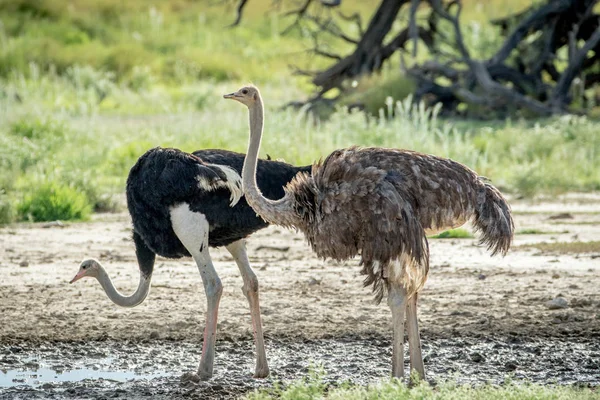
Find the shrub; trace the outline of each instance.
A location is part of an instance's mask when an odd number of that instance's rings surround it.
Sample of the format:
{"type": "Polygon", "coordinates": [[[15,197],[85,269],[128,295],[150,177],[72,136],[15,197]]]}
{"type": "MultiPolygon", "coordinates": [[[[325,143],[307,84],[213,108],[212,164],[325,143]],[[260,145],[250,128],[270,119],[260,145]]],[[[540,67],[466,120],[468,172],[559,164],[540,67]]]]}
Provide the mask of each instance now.
{"type": "Polygon", "coordinates": [[[14,221],[14,209],[12,204],[9,200],[7,195],[3,192],[0,191],[0,225],[9,223],[14,221]]]}
{"type": "Polygon", "coordinates": [[[89,218],[92,208],[85,194],[78,190],[66,185],[56,182],[49,182],[33,188],[29,194],[25,196],[24,200],[19,204],[17,209],[20,219],[34,221],[32,222],[62,220],[84,220],[89,218]]]}
{"type": "Polygon", "coordinates": [[[16,136],[33,140],[43,140],[57,138],[63,138],[65,135],[65,128],[61,122],[50,118],[44,119],[27,117],[15,122],[11,125],[10,132],[16,136]]]}

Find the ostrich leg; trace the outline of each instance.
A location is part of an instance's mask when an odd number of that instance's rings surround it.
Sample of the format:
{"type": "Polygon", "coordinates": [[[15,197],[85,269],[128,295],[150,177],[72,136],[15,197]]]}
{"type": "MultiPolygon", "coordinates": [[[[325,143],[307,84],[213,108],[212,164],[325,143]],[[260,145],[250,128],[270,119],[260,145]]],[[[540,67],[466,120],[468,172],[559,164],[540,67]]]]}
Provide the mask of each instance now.
{"type": "Polygon", "coordinates": [[[206,380],[212,377],[215,352],[215,347],[218,312],[218,308],[222,292],[222,283],[215,270],[208,249],[208,239],[209,225],[204,215],[192,212],[187,204],[184,203],[171,209],[171,219],[173,230],[194,259],[198,267],[202,280],[207,298],[207,311],[201,359],[197,374],[185,374],[181,380],[206,380]]]}
{"type": "Polygon", "coordinates": [[[388,304],[392,313],[393,334],[392,363],[392,377],[402,378],[404,374],[404,322],[406,306],[407,305],[406,290],[402,285],[392,282],[391,282],[389,287],[388,296],[388,304]]]}
{"type": "Polygon", "coordinates": [[[417,308],[418,294],[414,293],[408,301],[407,310],[407,328],[410,358],[411,373],[416,370],[420,379],[425,379],[424,365],[423,363],[421,346],[417,315],[417,308]]]}
{"type": "Polygon", "coordinates": [[[256,349],[256,365],[254,378],[266,378],[269,374],[269,370],[266,356],[260,311],[258,289],[258,280],[255,274],[251,268],[248,259],[244,241],[240,240],[225,246],[234,258],[242,276],[243,284],[242,290],[249,303],[256,349]]]}

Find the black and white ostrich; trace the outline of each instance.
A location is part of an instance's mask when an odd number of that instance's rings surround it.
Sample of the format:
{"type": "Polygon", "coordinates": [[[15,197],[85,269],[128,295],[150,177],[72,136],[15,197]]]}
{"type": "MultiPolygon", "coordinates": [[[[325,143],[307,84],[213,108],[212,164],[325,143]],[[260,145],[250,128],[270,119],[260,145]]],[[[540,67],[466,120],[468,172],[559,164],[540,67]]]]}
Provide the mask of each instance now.
{"type": "MultiPolygon", "coordinates": [[[[133,236],[140,273],[139,286],[130,297],[120,294],[99,262],[92,259],[82,261],[79,271],[70,283],[84,277],[92,277],[97,279],[109,298],[119,306],[133,307],[143,302],[149,291],[156,254],[170,258],[192,256],[198,266],[207,298],[207,312],[201,360],[197,373],[184,375],[183,380],[207,379],[212,377],[215,348],[218,308],[222,291],[222,284],[209,255],[209,247],[225,246],[234,258],[243,279],[243,291],[249,302],[256,348],[256,362],[255,377],[266,377],[269,373],[264,346],[258,294],[258,281],[249,263],[243,238],[269,225],[247,204],[242,192],[241,172],[246,155],[224,150],[200,150],[191,154],[175,149],[157,147],[150,150],[140,157],[129,173],[126,190],[128,207],[133,223],[133,236]]],[[[297,167],[281,162],[269,160],[258,160],[257,179],[261,192],[270,199],[278,199],[284,196],[283,188],[299,171],[310,171],[310,166],[297,167]]]]}

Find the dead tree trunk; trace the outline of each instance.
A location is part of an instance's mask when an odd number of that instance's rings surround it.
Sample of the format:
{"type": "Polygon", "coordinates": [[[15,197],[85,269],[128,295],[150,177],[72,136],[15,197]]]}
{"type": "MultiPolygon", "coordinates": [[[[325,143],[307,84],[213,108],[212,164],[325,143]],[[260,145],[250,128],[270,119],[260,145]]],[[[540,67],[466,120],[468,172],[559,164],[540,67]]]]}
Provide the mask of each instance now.
{"type": "Polygon", "coordinates": [[[407,0],[382,0],[380,5],[370,22],[368,27],[356,47],[353,53],[338,62],[328,69],[317,74],[312,81],[324,93],[333,88],[340,87],[344,80],[353,78],[363,74],[368,74],[380,69],[385,59],[382,53],[383,41],[388,34],[403,4],[410,2],[407,0]]]}

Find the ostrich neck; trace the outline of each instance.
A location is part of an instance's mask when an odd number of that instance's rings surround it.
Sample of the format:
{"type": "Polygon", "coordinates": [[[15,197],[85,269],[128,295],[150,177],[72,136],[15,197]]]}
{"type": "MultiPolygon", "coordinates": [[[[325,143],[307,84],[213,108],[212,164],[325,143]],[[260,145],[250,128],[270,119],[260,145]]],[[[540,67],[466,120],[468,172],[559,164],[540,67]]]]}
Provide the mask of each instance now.
{"type": "Polygon", "coordinates": [[[108,297],[117,305],[125,307],[134,307],[143,302],[149,292],[151,281],[151,276],[145,276],[140,273],[140,280],[136,290],[131,296],[124,296],[117,290],[105,270],[101,268],[97,279],[108,297]]]}
{"type": "Polygon", "coordinates": [[[247,154],[245,158],[242,172],[243,186],[244,194],[248,203],[266,222],[290,227],[296,225],[297,220],[292,206],[293,200],[292,194],[286,191],[284,197],[275,201],[265,198],[258,187],[256,181],[257,161],[260,148],[263,129],[264,114],[262,101],[259,97],[253,106],[249,107],[249,113],[250,135],[247,154]]]}

